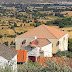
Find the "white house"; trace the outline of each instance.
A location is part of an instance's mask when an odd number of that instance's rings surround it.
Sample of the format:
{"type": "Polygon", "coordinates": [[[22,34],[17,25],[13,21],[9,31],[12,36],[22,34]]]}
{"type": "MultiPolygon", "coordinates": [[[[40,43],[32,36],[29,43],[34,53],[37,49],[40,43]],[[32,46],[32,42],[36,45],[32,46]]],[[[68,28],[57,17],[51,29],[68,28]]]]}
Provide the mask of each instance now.
{"type": "Polygon", "coordinates": [[[16,50],[24,49],[25,51],[25,49],[29,51],[27,53],[28,59],[32,59],[33,56],[34,60],[36,60],[38,56],[43,56],[44,54],[44,57],[53,57],[51,56],[56,55],[54,54],[58,52],[58,50],[59,50],[63,51],[68,50],[68,35],[69,37],[68,33],[67,33],[63,31],[61,31],[55,28],[48,26],[47,26],[43,24],[39,26],[23,34],[18,36],[18,38],[17,36],[15,40],[16,44],[16,50]]]}
{"type": "Polygon", "coordinates": [[[27,55],[28,59],[34,61],[32,60],[37,61],[37,58],[41,56],[44,57],[52,57],[52,44],[48,39],[36,38],[38,39],[33,39],[28,46],[26,46],[25,50],[29,51],[27,53],[27,55]]]}
{"type": "Polygon", "coordinates": [[[11,49],[7,46],[3,44],[0,44],[0,66],[4,68],[5,68],[5,66],[6,64],[13,68],[13,70],[17,71],[17,54],[19,54],[15,51],[11,49]]]}

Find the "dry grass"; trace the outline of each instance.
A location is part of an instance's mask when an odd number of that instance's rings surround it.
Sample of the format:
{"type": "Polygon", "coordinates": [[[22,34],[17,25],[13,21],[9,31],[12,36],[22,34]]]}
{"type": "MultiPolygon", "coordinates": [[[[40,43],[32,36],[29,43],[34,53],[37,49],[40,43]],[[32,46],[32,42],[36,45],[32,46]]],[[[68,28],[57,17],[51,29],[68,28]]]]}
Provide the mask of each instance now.
{"type": "Polygon", "coordinates": [[[34,28],[32,25],[31,27],[29,26],[27,27],[15,27],[15,31],[20,33],[21,32],[28,31],[34,28]]]}
{"type": "Polygon", "coordinates": [[[53,13],[53,11],[38,11],[41,13],[53,13]]]}
{"type": "Polygon", "coordinates": [[[48,16],[44,17],[49,19],[39,19],[38,21],[46,23],[48,21],[53,21],[57,19],[61,19],[59,17],[51,16],[48,16]]]}
{"type": "Polygon", "coordinates": [[[13,40],[13,43],[15,38],[3,37],[4,38],[0,38],[0,43],[3,43],[8,41],[9,45],[13,40]]]}
{"type": "Polygon", "coordinates": [[[72,38],[72,27],[65,27],[67,28],[62,28],[59,30],[63,30],[69,34],[69,38],[72,38]]]}
{"type": "Polygon", "coordinates": [[[11,35],[15,35],[14,31],[11,29],[0,29],[0,34],[5,35],[3,34],[11,35]]]}
{"type": "Polygon", "coordinates": [[[72,16],[72,11],[63,11],[65,12],[61,12],[61,14],[65,14],[67,13],[69,14],[64,16],[72,16]]]}

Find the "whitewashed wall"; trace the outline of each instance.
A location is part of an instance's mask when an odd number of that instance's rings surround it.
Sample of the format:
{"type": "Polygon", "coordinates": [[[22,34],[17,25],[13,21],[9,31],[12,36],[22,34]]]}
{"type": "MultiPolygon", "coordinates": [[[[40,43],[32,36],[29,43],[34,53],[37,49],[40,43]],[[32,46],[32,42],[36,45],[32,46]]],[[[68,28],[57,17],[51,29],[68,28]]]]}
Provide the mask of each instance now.
{"type": "Polygon", "coordinates": [[[17,71],[17,55],[15,55],[12,59],[11,61],[10,59],[9,66],[11,64],[13,68],[13,70],[17,71]]]}
{"type": "Polygon", "coordinates": [[[33,39],[33,38],[20,37],[16,37],[15,40],[15,42],[16,50],[20,50],[21,49],[21,45],[24,39],[25,40],[26,40],[25,46],[29,45],[30,43],[33,39]]]}
{"type": "Polygon", "coordinates": [[[31,50],[31,48],[26,48],[26,50],[28,50],[27,56],[36,56],[36,57],[40,56],[40,51],[39,53],[40,49],[44,51],[44,57],[52,57],[52,43],[51,43],[47,45],[40,48],[41,47],[37,47],[31,50]]]}
{"type": "Polygon", "coordinates": [[[4,69],[6,63],[8,63],[8,60],[4,58],[1,56],[0,57],[0,67],[1,65],[4,69]]]}
{"type": "Polygon", "coordinates": [[[0,67],[1,65],[4,69],[5,65],[6,64],[7,64],[13,68],[14,71],[15,69],[15,72],[17,71],[17,55],[13,57],[12,60],[9,61],[1,56],[0,57],[0,67]]]}
{"type": "Polygon", "coordinates": [[[52,43],[49,44],[45,46],[41,47],[41,50],[45,51],[44,52],[44,57],[52,57],[52,43]]]}
{"type": "Polygon", "coordinates": [[[59,39],[59,50],[64,51],[64,50],[68,50],[68,36],[70,35],[66,34],[64,36],[59,39]]]}

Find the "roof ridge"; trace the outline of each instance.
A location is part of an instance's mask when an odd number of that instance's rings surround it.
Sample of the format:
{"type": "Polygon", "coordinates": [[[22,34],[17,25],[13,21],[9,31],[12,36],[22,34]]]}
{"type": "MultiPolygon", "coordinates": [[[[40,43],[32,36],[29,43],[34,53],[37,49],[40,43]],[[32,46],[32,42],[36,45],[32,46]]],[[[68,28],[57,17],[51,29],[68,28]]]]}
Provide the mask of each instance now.
{"type": "Polygon", "coordinates": [[[51,33],[56,39],[57,37],[47,29],[46,25],[43,24],[43,28],[44,26],[47,30],[47,32],[48,30],[50,34],[51,33]]]}

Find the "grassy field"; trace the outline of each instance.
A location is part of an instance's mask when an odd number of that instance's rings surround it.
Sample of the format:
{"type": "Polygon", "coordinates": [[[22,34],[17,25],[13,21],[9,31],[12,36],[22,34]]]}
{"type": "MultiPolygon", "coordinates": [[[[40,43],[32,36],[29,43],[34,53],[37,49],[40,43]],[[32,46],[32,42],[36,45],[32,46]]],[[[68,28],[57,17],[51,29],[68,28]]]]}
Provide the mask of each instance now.
{"type": "Polygon", "coordinates": [[[3,43],[8,41],[9,45],[10,45],[10,44],[13,40],[13,43],[15,38],[3,37],[4,38],[0,38],[0,43],[3,43]]]}
{"type": "Polygon", "coordinates": [[[10,35],[15,35],[14,31],[11,29],[0,29],[0,34],[3,35],[5,34],[10,35]]]}
{"type": "Polygon", "coordinates": [[[68,14],[64,16],[72,16],[72,11],[63,11],[65,12],[61,12],[61,14],[66,14],[66,13],[68,14]]]}
{"type": "Polygon", "coordinates": [[[69,34],[69,38],[72,38],[72,27],[64,27],[66,28],[62,28],[59,30],[63,30],[69,34]]]}
{"type": "Polygon", "coordinates": [[[20,33],[21,32],[28,31],[34,28],[32,25],[31,27],[29,26],[27,27],[15,27],[15,31],[20,33]]]}
{"type": "Polygon", "coordinates": [[[38,19],[38,21],[46,23],[48,21],[53,21],[57,19],[61,19],[61,17],[53,16],[46,16],[45,18],[47,19],[38,19]]]}

